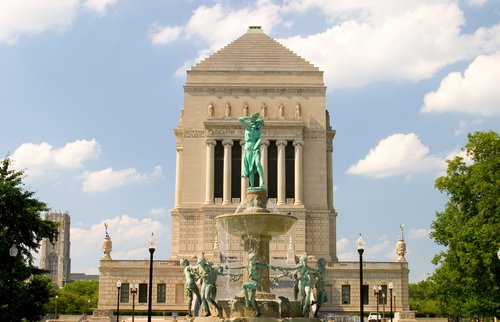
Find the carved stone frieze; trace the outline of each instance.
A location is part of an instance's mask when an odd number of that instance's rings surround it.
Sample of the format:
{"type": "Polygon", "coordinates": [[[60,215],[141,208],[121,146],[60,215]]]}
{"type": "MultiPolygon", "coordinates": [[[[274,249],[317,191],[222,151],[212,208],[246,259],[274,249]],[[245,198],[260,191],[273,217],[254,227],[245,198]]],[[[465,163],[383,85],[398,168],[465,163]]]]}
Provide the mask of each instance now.
{"type": "Polygon", "coordinates": [[[185,131],[184,129],[183,136],[185,138],[203,138],[207,136],[206,131],[207,130],[200,130],[190,129],[186,129],[185,131]]]}
{"type": "Polygon", "coordinates": [[[304,138],[309,139],[325,139],[326,137],[326,131],[322,130],[308,130],[304,131],[304,138]]]}
{"type": "Polygon", "coordinates": [[[185,93],[196,94],[222,96],[229,96],[236,95],[234,96],[249,95],[278,95],[282,96],[289,95],[301,95],[312,96],[325,95],[326,91],[326,87],[228,87],[218,87],[196,86],[192,86],[186,85],[184,88],[185,93]]]}

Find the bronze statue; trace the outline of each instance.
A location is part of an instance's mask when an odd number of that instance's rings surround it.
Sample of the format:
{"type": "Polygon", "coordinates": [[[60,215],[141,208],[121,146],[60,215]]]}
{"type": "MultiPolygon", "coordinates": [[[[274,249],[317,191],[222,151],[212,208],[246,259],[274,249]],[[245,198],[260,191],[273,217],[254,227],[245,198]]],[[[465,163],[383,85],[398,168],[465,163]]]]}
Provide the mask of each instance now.
{"type": "Polygon", "coordinates": [[[216,285],[217,276],[222,273],[222,266],[216,265],[206,261],[205,257],[203,255],[198,258],[197,264],[198,262],[197,270],[198,268],[198,273],[202,280],[201,295],[201,300],[205,316],[210,316],[211,314],[209,304],[213,305],[217,310],[219,317],[222,317],[222,310],[215,300],[217,290],[216,285]]]}
{"type": "Polygon", "coordinates": [[[239,122],[245,127],[245,141],[244,162],[242,172],[242,177],[250,179],[250,189],[264,189],[264,174],[260,159],[261,133],[261,129],[264,125],[264,121],[259,118],[259,113],[256,113],[250,116],[244,116],[239,118],[239,122]],[[260,179],[260,186],[256,187],[254,183],[254,174],[258,172],[260,179]]]}
{"type": "Polygon", "coordinates": [[[325,289],[326,271],[326,261],[323,257],[318,260],[316,271],[313,273],[316,278],[315,286],[314,287],[316,290],[316,301],[312,301],[312,305],[317,304],[314,312],[314,317],[319,318],[319,311],[323,303],[327,302],[328,298],[327,293],[325,289]]]}
{"type": "Polygon", "coordinates": [[[189,265],[189,261],[185,258],[180,259],[180,263],[184,268],[184,273],[186,280],[185,289],[188,300],[188,315],[189,317],[193,316],[191,310],[193,297],[193,293],[195,294],[198,302],[201,303],[201,298],[200,293],[198,287],[196,283],[198,273],[197,271],[197,267],[191,266],[189,265]]]}
{"type": "Polygon", "coordinates": [[[247,266],[229,267],[226,266],[226,268],[231,269],[239,269],[246,268],[248,273],[249,278],[248,282],[243,284],[242,287],[244,293],[245,301],[245,305],[248,307],[253,307],[256,312],[256,317],[261,315],[255,296],[257,290],[261,290],[261,286],[260,281],[261,277],[260,270],[263,268],[269,268],[269,265],[267,263],[263,263],[257,262],[257,256],[254,252],[249,255],[249,262],[247,266]]]}

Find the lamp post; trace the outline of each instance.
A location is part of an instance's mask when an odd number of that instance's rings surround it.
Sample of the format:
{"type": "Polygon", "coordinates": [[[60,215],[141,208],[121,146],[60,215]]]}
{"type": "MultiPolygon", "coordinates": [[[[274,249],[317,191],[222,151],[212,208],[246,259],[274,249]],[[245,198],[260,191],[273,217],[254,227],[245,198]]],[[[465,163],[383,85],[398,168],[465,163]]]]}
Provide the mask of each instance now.
{"type": "Polygon", "coordinates": [[[379,299],[381,287],[380,285],[375,285],[377,286],[373,286],[373,290],[376,297],[376,308],[377,318],[377,322],[379,321],[379,299]]]}
{"type": "Polygon", "coordinates": [[[385,321],[385,310],[386,294],[384,293],[382,293],[382,300],[383,304],[382,302],[383,308],[382,321],[386,322],[385,321]]]}
{"type": "Polygon", "coordinates": [[[121,282],[121,280],[119,280],[116,282],[117,292],[117,315],[116,322],[119,322],[119,316],[120,312],[119,308],[120,300],[121,282]]]}
{"type": "Polygon", "coordinates": [[[389,282],[388,286],[390,293],[390,312],[391,322],[393,322],[393,290],[394,286],[392,282],[389,282]]]}
{"type": "Polygon", "coordinates": [[[57,319],[57,314],[58,316],[57,312],[58,300],[58,295],[56,295],[55,298],[55,314],[54,318],[57,319]]]}
{"type": "Polygon", "coordinates": [[[363,293],[363,254],[365,246],[365,243],[360,233],[359,236],[357,240],[356,241],[357,248],[359,255],[359,267],[360,273],[359,271],[360,281],[360,322],[364,322],[364,314],[363,293]]]}
{"type": "Polygon", "coordinates": [[[87,304],[88,304],[87,307],[87,312],[90,313],[90,299],[88,299],[87,304]]]}
{"type": "MultiPolygon", "coordinates": [[[[12,245],[9,250],[9,254],[12,259],[11,273],[10,280],[10,294],[13,294],[14,274],[15,258],[17,257],[18,253],[18,249],[16,245],[17,244],[12,244],[12,245]]],[[[8,308],[11,313],[14,313],[14,310],[12,309],[13,299],[12,301],[12,296],[9,296],[9,304],[8,308]]],[[[13,316],[13,314],[10,315],[13,316]]]]}
{"type": "Polygon", "coordinates": [[[156,242],[156,241],[152,232],[150,239],[148,241],[148,246],[150,254],[150,264],[149,279],[148,300],[148,322],[151,322],[152,296],[152,288],[153,268],[153,255],[155,250],[156,242]]]}
{"type": "Polygon", "coordinates": [[[132,304],[132,322],[134,322],[135,310],[135,296],[137,293],[138,289],[138,285],[136,284],[132,284],[131,287],[131,292],[133,301],[132,304]]]}

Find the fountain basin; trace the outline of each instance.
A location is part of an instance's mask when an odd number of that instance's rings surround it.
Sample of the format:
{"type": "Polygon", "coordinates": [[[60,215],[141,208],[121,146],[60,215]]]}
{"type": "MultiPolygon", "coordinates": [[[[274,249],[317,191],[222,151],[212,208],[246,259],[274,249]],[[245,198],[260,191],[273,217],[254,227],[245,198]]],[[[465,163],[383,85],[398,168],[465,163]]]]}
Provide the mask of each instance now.
{"type": "Polygon", "coordinates": [[[251,213],[237,213],[220,215],[215,218],[228,233],[232,235],[239,236],[243,238],[251,236],[262,236],[275,237],[280,236],[288,232],[297,220],[297,218],[291,215],[279,214],[263,212],[255,212],[251,213]]]}

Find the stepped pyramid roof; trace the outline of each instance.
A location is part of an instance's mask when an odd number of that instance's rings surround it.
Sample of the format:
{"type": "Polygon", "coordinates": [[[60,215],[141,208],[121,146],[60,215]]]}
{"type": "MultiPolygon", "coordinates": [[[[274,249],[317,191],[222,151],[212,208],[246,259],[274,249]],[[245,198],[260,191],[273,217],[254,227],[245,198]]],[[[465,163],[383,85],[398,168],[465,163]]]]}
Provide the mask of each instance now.
{"type": "Polygon", "coordinates": [[[285,72],[289,71],[294,72],[319,72],[319,69],[275,40],[264,33],[260,27],[252,26],[248,30],[248,32],[191,68],[193,72],[212,71],[263,72],[285,72]]]}

